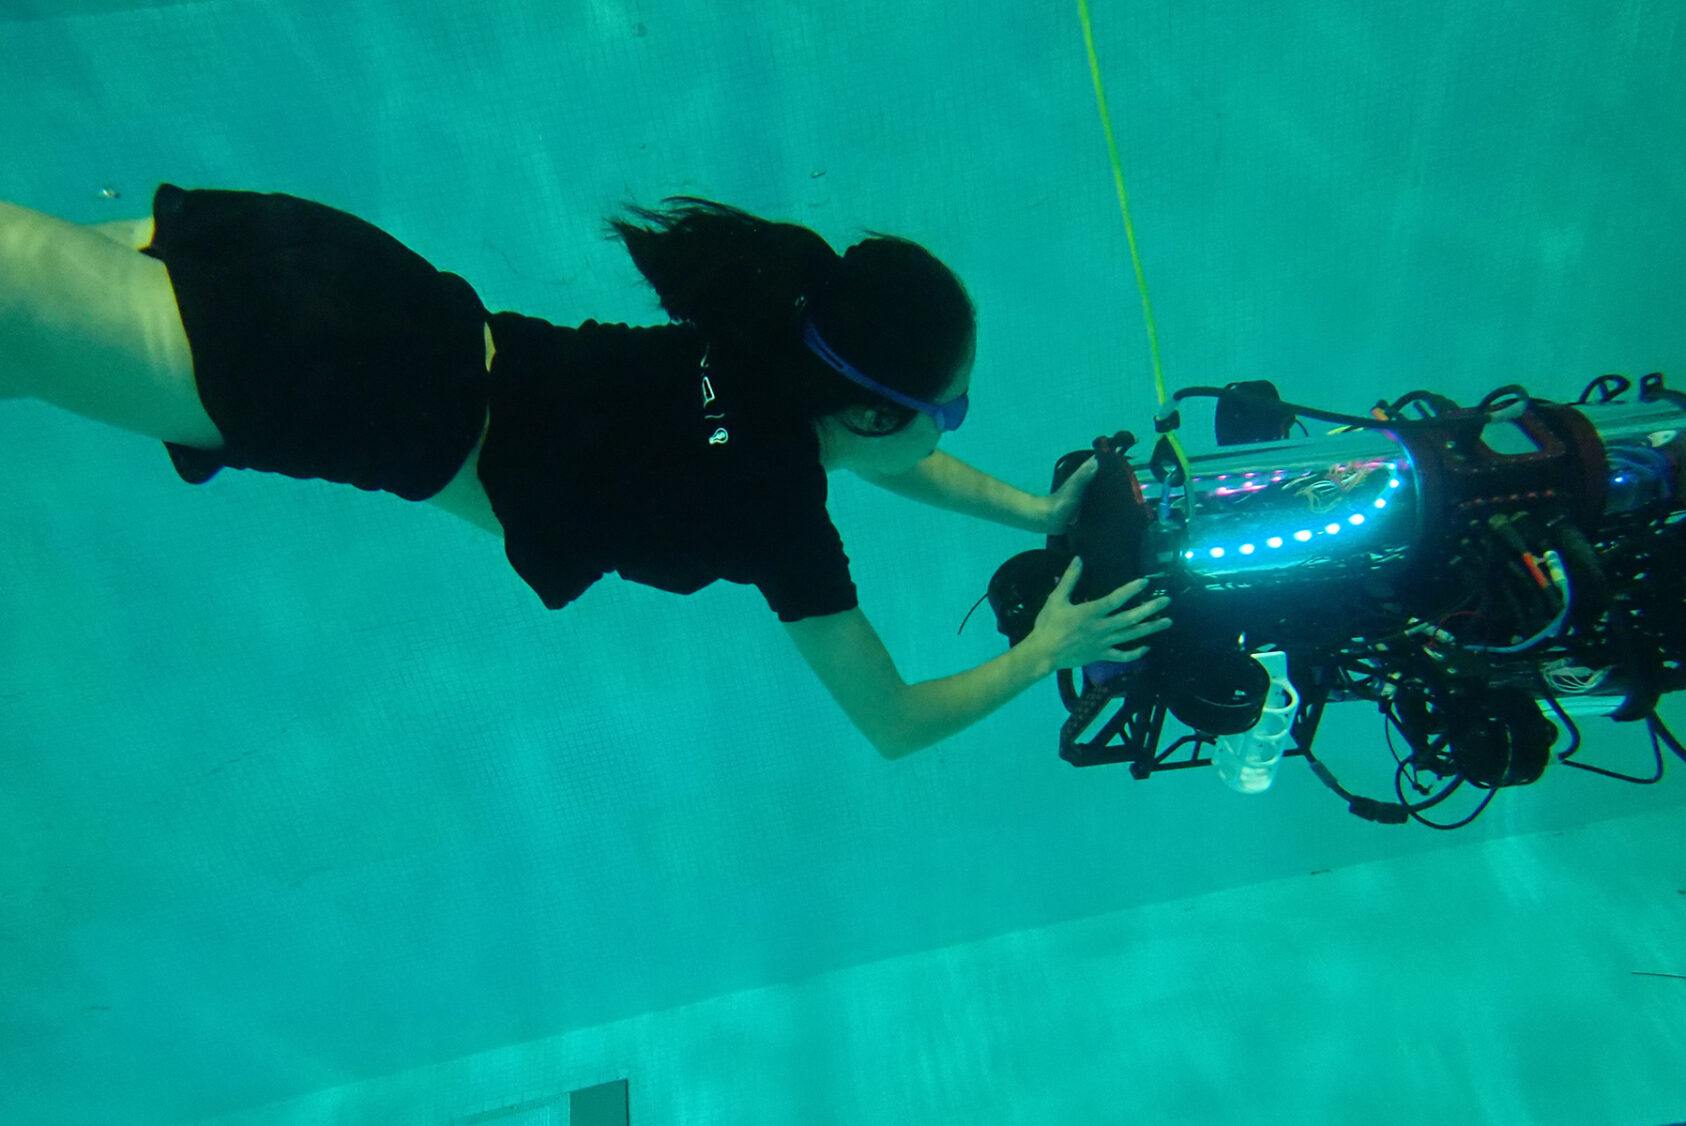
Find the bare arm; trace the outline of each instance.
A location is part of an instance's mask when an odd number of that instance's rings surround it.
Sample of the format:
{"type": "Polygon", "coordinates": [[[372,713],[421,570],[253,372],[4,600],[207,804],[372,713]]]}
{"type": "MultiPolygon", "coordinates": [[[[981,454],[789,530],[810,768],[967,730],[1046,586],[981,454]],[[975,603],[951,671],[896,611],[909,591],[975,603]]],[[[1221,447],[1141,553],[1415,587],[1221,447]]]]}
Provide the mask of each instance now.
{"type": "Polygon", "coordinates": [[[939,450],[929,455],[908,472],[892,476],[862,476],[870,482],[897,494],[935,506],[1032,532],[1049,532],[1051,516],[1048,497],[1032,495],[987,475],[961,460],[939,450]]]}
{"type": "Polygon", "coordinates": [[[1094,601],[1075,605],[1068,600],[1082,564],[1075,560],[1044,607],[1030,636],[1017,646],[979,666],[946,678],[907,685],[875,630],[859,609],[788,623],[786,631],[848,717],[886,759],[894,759],[929,746],[976,723],[1055,670],[1102,660],[1130,662],[1146,654],[1145,646],[1125,651],[1117,647],[1169,628],[1170,620],[1154,617],[1169,601],[1160,598],[1123,612],[1117,612],[1146,587],[1141,579],[1094,601]]]}
{"type": "Polygon", "coordinates": [[[1053,672],[1050,660],[1031,647],[1022,644],[980,666],[943,679],[907,685],[875,630],[859,608],[839,614],[787,623],[786,628],[797,647],[851,721],[885,758],[894,759],[925,747],[974,724],[1053,672]]]}

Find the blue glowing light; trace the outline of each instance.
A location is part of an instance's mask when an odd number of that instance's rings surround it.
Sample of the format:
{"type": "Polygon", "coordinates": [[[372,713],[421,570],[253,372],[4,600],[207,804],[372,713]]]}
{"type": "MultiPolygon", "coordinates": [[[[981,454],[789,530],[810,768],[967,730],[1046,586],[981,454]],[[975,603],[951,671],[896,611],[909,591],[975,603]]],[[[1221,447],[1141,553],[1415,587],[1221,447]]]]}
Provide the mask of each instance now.
{"type": "MultiPolygon", "coordinates": [[[[1260,543],[1271,550],[1285,547],[1285,535],[1271,535],[1253,541],[1238,543],[1234,542],[1220,546],[1203,545],[1182,551],[1183,560],[1192,561],[1203,554],[1213,560],[1223,560],[1235,552],[1247,558],[1258,554],[1260,543]]],[[[1303,528],[1289,533],[1294,541],[1303,544],[1309,543],[1319,536],[1336,536],[1346,528],[1365,526],[1371,518],[1364,513],[1348,511],[1342,514],[1329,513],[1324,515],[1328,522],[1317,528],[1303,528]]],[[[1249,482],[1216,490],[1222,495],[1237,494],[1265,487],[1260,484],[1249,482]]],[[[1384,496],[1371,499],[1371,509],[1378,511],[1388,508],[1389,500],[1384,496]]],[[[1396,475],[1387,480],[1387,489],[1401,488],[1404,482],[1396,475]]],[[[1628,475],[1618,473],[1613,480],[1619,482],[1626,480],[1628,475]]],[[[1248,473],[1235,475],[1245,480],[1255,475],[1248,473]]],[[[1348,503],[1357,502],[1357,498],[1350,498],[1348,503]]]]}

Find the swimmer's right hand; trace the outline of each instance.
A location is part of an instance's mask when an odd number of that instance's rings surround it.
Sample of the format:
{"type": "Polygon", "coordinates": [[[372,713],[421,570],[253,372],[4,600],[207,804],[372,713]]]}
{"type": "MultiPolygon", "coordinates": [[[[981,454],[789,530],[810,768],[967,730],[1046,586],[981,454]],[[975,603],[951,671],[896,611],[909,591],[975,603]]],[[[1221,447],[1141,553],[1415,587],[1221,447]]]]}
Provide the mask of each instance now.
{"type": "Polygon", "coordinates": [[[1170,619],[1156,616],[1171,602],[1165,595],[1126,610],[1121,609],[1141,595],[1148,585],[1147,578],[1136,579],[1093,601],[1073,604],[1069,597],[1082,569],[1081,558],[1074,558],[1041,610],[1026,643],[1036,643],[1052,661],[1054,669],[1075,668],[1101,661],[1126,663],[1140,659],[1147,651],[1147,646],[1124,647],[1171,627],[1170,619]]]}

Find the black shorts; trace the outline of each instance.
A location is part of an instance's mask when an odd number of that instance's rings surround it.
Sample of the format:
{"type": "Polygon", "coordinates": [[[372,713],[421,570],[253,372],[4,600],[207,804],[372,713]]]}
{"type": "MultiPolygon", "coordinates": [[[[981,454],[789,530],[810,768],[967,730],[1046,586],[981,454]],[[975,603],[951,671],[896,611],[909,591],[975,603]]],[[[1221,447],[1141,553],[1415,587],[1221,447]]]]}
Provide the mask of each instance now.
{"type": "Polygon", "coordinates": [[[179,476],[190,484],[202,483],[227,466],[344,483],[420,501],[440,491],[461,468],[479,437],[487,408],[483,307],[473,289],[459,276],[439,271],[378,227],[331,207],[287,195],[215,190],[189,191],[163,183],[154,197],[155,238],[145,253],[166,263],[190,346],[199,398],[227,444],[214,452],[165,443],[179,476]]]}

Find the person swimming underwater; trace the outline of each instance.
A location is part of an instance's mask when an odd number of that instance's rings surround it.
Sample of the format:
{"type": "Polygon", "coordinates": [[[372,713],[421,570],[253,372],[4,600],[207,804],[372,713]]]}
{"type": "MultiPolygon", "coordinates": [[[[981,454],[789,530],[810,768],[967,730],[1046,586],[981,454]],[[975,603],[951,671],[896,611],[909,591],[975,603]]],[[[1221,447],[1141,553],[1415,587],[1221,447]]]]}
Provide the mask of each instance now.
{"type": "Polygon", "coordinates": [[[508,562],[549,608],[566,606],[606,573],[684,594],[719,580],[755,585],[847,717],[889,759],[926,747],[975,723],[1056,669],[1140,659],[1150,636],[1168,627],[1164,597],[1138,603],[1145,579],[1083,604],[1069,600],[1082,563],[1074,559],[1023,642],[984,664],[942,679],[906,684],[858,603],[842,541],[827,512],[827,473],[845,469],[903,496],[1035,533],[1059,532],[1074,516],[1094,462],[1048,496],[1031,496],[936,448],[966,418],[975,350],[975,311],[958,277],[920,245],[876,233],[838,254],[814,231],[687,196],[610,223],[672,320],[663,326],[559,325],[513,312],[489,313],[463,278],[438,270],[386,232],[342,210],[284,194],[158,186],[149,218],[90,227],[0,202],[0,397],[31,398],[163,442],[179,476],[197,485],[228,466],[338,482],[433,504],[503,539],[508,562]]]}

